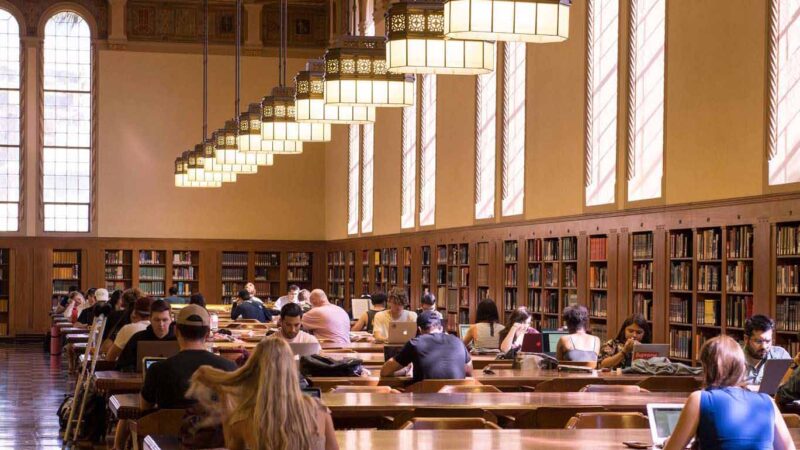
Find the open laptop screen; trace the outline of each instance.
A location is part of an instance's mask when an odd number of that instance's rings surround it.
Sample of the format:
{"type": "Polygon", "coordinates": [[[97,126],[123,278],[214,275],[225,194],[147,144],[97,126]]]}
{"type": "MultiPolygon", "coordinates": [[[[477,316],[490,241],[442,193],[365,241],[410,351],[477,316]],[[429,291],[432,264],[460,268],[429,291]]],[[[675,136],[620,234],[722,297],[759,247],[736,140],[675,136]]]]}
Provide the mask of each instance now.
{"type": "Polygon", "coordinates": [[[565,331],[550,330],[546,330],[542,331],[543,339],[543,351],[547,353],[555,353],[556,351],[558,342],[561,337],[569,333],[565,331]]]}
{"type": "Polygon", "coordinates": [[[666,438],[671,435],[677,423],[683,408],[656,408],[654,410],[656,429],[657,435],[662,438],[666,438]]]}

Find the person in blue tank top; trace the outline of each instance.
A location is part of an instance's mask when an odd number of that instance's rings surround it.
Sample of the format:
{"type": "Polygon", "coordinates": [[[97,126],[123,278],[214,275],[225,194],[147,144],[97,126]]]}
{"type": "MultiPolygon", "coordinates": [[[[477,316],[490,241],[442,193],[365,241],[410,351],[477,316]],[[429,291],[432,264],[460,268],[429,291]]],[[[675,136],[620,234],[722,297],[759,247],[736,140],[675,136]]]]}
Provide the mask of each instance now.
{"type": "Polygon", "coordinates": [[[742,348],[734,339],[724,335],[707,340],[700,352],[700,358],[704,371],[704,389],[689,395],[674,431],[663,447],[668,450],[684,449],[693,437],[701,450],[762,450],[775,449],[794,450],[795,446],[781,414],[773,400],[767,395],[749,391],[744,388],[745,358],[742,348]]]}

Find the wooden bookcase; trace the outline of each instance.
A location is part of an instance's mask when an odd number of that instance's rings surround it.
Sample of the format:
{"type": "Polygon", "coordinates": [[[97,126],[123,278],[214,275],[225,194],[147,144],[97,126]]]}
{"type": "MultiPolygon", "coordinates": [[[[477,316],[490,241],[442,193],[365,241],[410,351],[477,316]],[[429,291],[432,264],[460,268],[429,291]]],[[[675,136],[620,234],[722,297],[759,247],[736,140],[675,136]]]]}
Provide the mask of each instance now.
{"type": "Polygon", "coordinates": [[[361,292],[365,294],[369,294],[373,293],[373,292],[370,286],[370,254],[369,250],[362,250],[361,254],[362,256],[361,260],[362,264],[361,279],[361,292]]]}
{"type": "Polygon", "coordinates": [[[296,284],[302,289],[312,290],[314,288],[313,283],[313,254],[309,252],[288,252],[287,257],[287,281],[292,284],[296,284]]]}
{"type": "Polygon", "coordinates": [[[248,279],[249,253],[245,251],[223,251],[221,261],[222,298],[223,304],[230,304],[232,299],[237,296],[239,291],[245,288],[248,279]]]}
{"type": "Polygon", "coordinates": [[[476,245],[477,250],[476,267],[476,279],[475,277],[476,287],[475,304],[487,298],[493,298],[492,291],[492,272],[491,261],[493,261],[493,242],[479,241],[476,245]]]}
{"type": "Polygon", "coordinates": [[[355,251],[347,251],[347,296],[345,300],[346,305],[346,309],[349,311],[351,308],[350,300],[358,295],[355,290],[356,270],[356,266],[355,251]]]}
{"type": "Polygon", "coordinates": [[[694,303],[694,295],[695,287],[692,281],[694,270],[693,231],[689,229],[678,229],[669,231],[668,238],[669,276],[668,286],[669,318],[668,329],[670,349],[670,358],[683,362],[691,362],[693,358],[693,339],[694,333],[693,318],[696,307],[694,303]]]}
{"type": "Polygon", "coordinates": [[[695,275],[696,285],[695,310],[696,340],[695,359],[697,359],[697,352],[706,340],[722,333],[722,309],[723,286],[723,261],[722,257],[723,239],[721,227],[711,227],[709,228],[697,228],[695,236],[696,271],[695,275]]]}
{"type": "Polygon", "coordinates": [[[52,295],[68,295],[70,286],[77,286],[80,290],[81,286],[81,272],[82,268],[81,259],[82,254],[81,250],[52,250],[52,295]]]}
{"type": "Polygon", "coordinates": [[[105,287],[110,293],[116,290],[125,290],[132,287],[133,264],[132,259],[132,250],[104,250],[104,257],[105,264],[104,275],[105,287]]]}
{"type": "Polygon", "coordinates": [[[503,301],[501,313],[503,318],[512,313],[519,305],[519,269],[518,265],[519,257],[519,240],[505,240],[503,243],[503,301]]]}
{"type": "Polygon", "coordinates": [[[542,269],[543,271],[542,239],[526,239],[526,246],[527,274],[526,276],[527,302],[527,309],[533,315],[531,323],[534,328],[542,329],[544,320],[542,299],[543,295],[542,269]]]}
{"type": "Polygon", "coordinates": [[[11,279],[10,272],[11,263],[10,262],[10,249],[1,247],[0,252],[0,337],[8,336],[10,332],[10,319],[9,315],[11,298],[10,279],[11,279]]]}
{"type": "Polygon", "coordinates": [[[561,276],[560,283],[560,295],[562,310],[572,304],[578,304],[578,241],[577,237],[571,236],[561,237],[561,268],[560,272],[561,276]]]}
{"type": "Polygon", "coordinates": [[[138,260],[138,287],[145,295],[157,297],[162,297],[166,295],[167,283],[167,254],[166,250],[140,250],[138,260]]]}
{"type": "Polygon", "coordinates": [[[652,230],[644,232],[636,232],[631,235],[631,250],[630,254],[631,268],[631,312],[642,314],[652,326],[653,321],[654,281],[654,239],[652,230]]]}
{"type": "MultiPolygon", "coordinates": [[[[426,293],[434,294],[431,282],[431,265],[432,257],[431,246],[426,245],[421,247],[421,259],[420,280],[420,284],[423,295],[426,293]]],[[[441,305],[444,300],[445,299],[439,300],[437,296],[437,305],[441,305]]]]}
{"type": "Polygon", "coordinates": [[[373,291],[381,291],[385,293],[389,293],[389,290],[398,286],[398,248],[382,248],[373,250],[373,260],[372,258],[374,276],[373,291]]]}
{"type": "Polygon", "coordinates": [[[772,247],[775,252],[771,252],[775,269],[775,276],[772,288],[775,293],[775,316],[777,332],[776,343],[784,347],[793,355],[800,351],[800,341],[798,337],[800,329],[800,279],[800,222],[776,223],[772,247]]]}
{"type": "Polygon", "coordinates": [[[400,282],[400,284],[406,293],[409,304],[412,309],[416,309],[419,302],[414,302],[412,299],[412,264],[413,260],[412,249],[411,247],[402,247],[402,276],[400,282]]]}
{"type": "Polygon", "coordinates": [[[591,235],[588,240],[588,273],[587,280],[588,288],[588,308],[590,319],[590,328],[593,334],[597,335],[603,341],[608,340],[608,315],[609,283],[608,240],[607,235],[591,235]]]}
{"type": "Polygon", "coordinates": [[[268,251],[255,252],[254,259],[254,285],[256,289],[256,296],[265,302],[274,301],[283,294],[281,287],[281,256],[280,252],[268,251]]]}
{"type": "Polygon", "coordinates": [[[731,336],[738,341],[743,342],[745,321],[753,314],[754,294],[754,254],[753,250],[754,234],[754,229],[752,225],[746,224],[737,226],[729,226],[725,228],[725,242],[724,263],[725,271],[723,324],[725,333],[731,336]]]}
{"type": "Polygon", "coordinates": [[[178,296],[185,297],[190,297],[191,295],[199,292],[200,262],[200,252],[191,250],[176,250],[172,252],[172,276],[171,285],[176,287],[178,291],[178,296]]]}
{"type": "Polygon", "coordinates": [[[541,329],[558,329],[561,323],[561,302],[559,297],[561,276],[560,275],[560,261],[561,253],[559,250],[560,239],[556,238],[544,238],[542,241],[542,280],[543,288],[542,292],[543,308],[541,329]]]}
{"type": "Polygon", "coordinates": [[[340,306],[343,306],[345,297],[345,273],[346,271],[344,251],[328,252],[327,260],[328,268],[328,283],[327,294],[330,301],[340,306]]]}

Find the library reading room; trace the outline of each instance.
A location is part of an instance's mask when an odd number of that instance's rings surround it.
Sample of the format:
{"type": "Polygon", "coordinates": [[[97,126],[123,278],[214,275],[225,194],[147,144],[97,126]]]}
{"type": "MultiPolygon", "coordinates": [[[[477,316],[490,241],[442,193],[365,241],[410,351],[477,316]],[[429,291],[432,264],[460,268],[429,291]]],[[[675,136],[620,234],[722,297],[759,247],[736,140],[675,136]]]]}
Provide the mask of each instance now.
{"type": "Polygon", "coordinates": [[[0,450],[67,449],[98,450],[620,450],[624,449],[793,450],[800,444],[800,0],[0,0],[0,450]]]}

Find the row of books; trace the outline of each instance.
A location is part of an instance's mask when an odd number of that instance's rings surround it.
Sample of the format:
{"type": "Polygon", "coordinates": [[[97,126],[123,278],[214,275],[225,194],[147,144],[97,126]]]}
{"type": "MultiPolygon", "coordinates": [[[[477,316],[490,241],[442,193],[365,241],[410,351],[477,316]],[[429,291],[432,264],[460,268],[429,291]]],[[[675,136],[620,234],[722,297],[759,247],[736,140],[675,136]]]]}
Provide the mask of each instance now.
{"type": "Polygon", "coordinates": [[[673,323],[682,323],[686,324],[691,323],[690,310],[691,312],[691,299],[675,296],[671,296],[669,300],[669,321],[673,323]]]}
{"type": "Polygon", "coordinates": [[[222,252],[222,266],[248,266],[248,253],[244,252],[222,252]]]}
{"type": "Polygon", "coordinates": [[[431,263],[431,250],[429,246],[423,246],[422,249],[422,258],[421,264],[424,266],[428,265],[428,267],[431,263]]]}
{"type": "Polygon", "coordinates": [[[590,237],[589,242],[589,254],[590,260],[596,261],[599,260],[607,260],[607,238],[604,236],[600,236],[598,237],[590,237]]]}
{"type": "Polygon", "coordinates": [[[164,280],[166,276],[166,269],[163,267],[139,267],[139,280],[164,280]]]}
{"type": "Polygon", "coordinates": [[[307,282],[311,281],[311,272],[309,268],[305,267],[291,267],[287,269],[287,280],[291,282],[307,282]]]}
{"type": "Polygon", "coordinates": [[[129,264],[131,263],[129,254],[126,254],[127,252],[123,250],[110,251],[106,250],[105,253],[105,265],[118,265],[129,264]]]}
{"type": "Polygon", "coordinates": [[[516,263],[518,259],[518,245],[517,241],[504,241],[504,262],[509,263],[516,263]]]}
{"type": "Polygon", "coordinates": [[[311,262],[311,253],[307,252],[288,252],[287,256],[288,266],[309,266],[311,262]]]}
{"type": "Polygon", "coordinates": [[[589,270],[589,287],[597,289],[606,289],[608,286],[608,268],[604,266],[591,266],[589,270]]]}
{"type": "Polygon", "coordinates": [[[675,233],[671,233],[669,237],[669,258],[686,258],[691,257],[691,233],[677,232],[675,233]]]}
{"type": "Polygon", "coordinates": [[[503,296],[503,300],[504,310],[509,311],[515,309],[517,306],[517,290],[512,288],[505,288],[503,296]]]}
{"type": "Polygon", "coordinates": [[[79,265],[75,265],[71,267],[52,267],[52,275],[53,279],[65,279],[78,280],[80,275],[79,274],[79,265]]]}
{"type": "Polygon", "coordinates": [[[445,246],[437,246],[436,250],[437,254],[437,264],[442,265],[448,264],[447,263],[448,254],[447,251],[447,247],[445,246]]]}
{"type": "Polygon", "coordinates": [[[173,267],[173,276],[172,274],[173,279],[186,280],[191,280],[196,281],[195,272],[195,266],[188,266],[186,267],[173,267]]]}
{"type": "Polygon", "coordinates": [[[558,287],[559,270],[557,265],[553,264],[554,265],[545,265],[544,272],[544,287],[558,287]]]}
{"type": "Polygon", "coordinates": [[[632,237],[632,257],[635,259],[649,259],[653,258],[653,234],[648,232],[649,233],[635,233],[632,237]]]}
{"type": "Polygon", "coordinates": [[[590,323],[590,333],[595,336],[597,336],[603,343],[609,339],[608,332],[607,324],[603,323],[590,323]]]}
{"type": "MultiPolygon", "coordinates": [[[[477,245],[477,250],[478,264],[489,264],[489,242],[479,242],[477,245]]],[[[410,265],[410,258],[409,263],[410,265]]]]}
{"type": "Polygon", "coordinates": [[[698,260],[712,260],[721,259],[720,250],[721,236],[718,229],[707,229],[697,232],[697,243],[696,247],[698,260]]]}
{"type": "MultiPolygon", "coordinates": [[[[265,280],[276,281],[279,277],[278,271],[279,266],[255,266],[255,280],[265,280]]],[[[236,270],[246,270],[241,268],[236,270]]],[[[355,270],[352,267],[351,270],[355,270]]]]}
{"type": "Polygon", "coordinates": [[[605,293],[595,292],[590,296],[589,307],[589,312],[590,316],[599,317],[607,317],[607,296],[605,293]]]}
{"type": "Polygon", "coordinates": [[[698,267],[697,282],[697,288],[699,291],[712,292],[721,290],[720,281],[720,274],[721,268],[716,265],[703,264],[698,267]]]}
{"type": "Polygon", "coordinates": [[[421,274],[421,281],[423,285],[427,285],[430,284],[430,267],[422,267],[421,274]]]}
{"type": "Polygon", "coordinates": [[[345,282],[345,267],[328,267],[328,281],[337,282],[345,282]]]}
{"type": "Polygon", "coordinates": [[[478,286],[488,286],[489,282],[489,266],[484,264],[479,264],[477,267],[477,282],[478,286]]]}
{"type": "Polygon", "coordinates": [[[564,270],[564,274],[562,287],[577,287],[577,269],[574,264],[572,265],[565,265],[564,270]]]}
{"type": "MultiPolygon", "coordinates": [[[[345,260],[345,252],[341,251],[336,251],[334,252],[329,252],[327,260],[328,265],[344,265],[346,261],[345,260]]],[[[265,265],[271,265],[270,262],[272,262],[268,258],[264,258],[265,265]]],[[[259,258],[258,257],[262,255],[257,255],[256,257],[257,263],[259,258]]],[[[279,265],[279,258],[276,258],[276,261],[279,265]]],[[[277,254],[273,254],[277,256],[277,254]]]]}
{"type": "Polygon", "coordinates": [[[375,250],[373,253],[373,262],[375,266],[382,265],[397,265],[397,248],[392,248],[390,249],[385,249],[375,250]]]}
{"type": "MultiPolygon", "coordinates": [[[[190,251],[179,251],[177,252],[173,252],[173,265],[193,265],[192,252],[190,251]]],[[[194,261],[195,264],[199,263],[199,261],[194,261]]]]}
{"type": "Polygon", "coordinates": [[[110,267],[106,266],[105,269],[105,280],[119,280],[130,279],[130,269],[122,266],[114,266],[110,267]]]}
{"type": "Polygon", "coordinates": [[[329,286],[327,294],[330,297],[343,298],[345,294],[344,284],[330,283],[329,282],[329,286]]]}
{"type": "Polygon", "coordinates": [[[669,332],[670,356],[675,358],[692,359],[692,331],[690,330],[671,329],[669,332]]]}
{"type": "Polygon", "coordinates": [[[754,235],[752,227],[748,226],[739,226],[726,229],[726,256],[729,258],[753,258],[753,243],[754,235]]]}
{"type": "Polygon", "coordinates": [[[468,244],[460,244],[458,245],[451,245],[448,250],[448,258],[447,263],[451,265],[469,265],[469,249],[468,244]]]}
{"type": "Polygon", "coordinates": [[[246,272],[246,268],[230,267],[223,267],[221,270],[221,279],[224,281],[246,281],[247,276],[246,272]]]}
{"type": "Polygon", "coordinates": [[[776,232],[777,236],[777,255],[782,256],[800,255],[800,224],[796,224],[792,225],[779,225],[776,232]]]}
{"type": "Polygon", "coordinates": [[[9,303],[8,299],[0,299],[0,313],[7,313],[9,309],[8,310],[9,303]]]}
{"type": "Polygon", "coordinates": [[[547,261],[555,261],[559,259],[559,254],[558,250],[559,246],[559,242],[558,239],[545,239],[543,242],[543,253],[542,260],[547,261]]]}
{"type": "Polygon", "coordinates": [[[436,283],[439,285],[443,285],[446,283],[447,273],[447,267],[445,266],[438,266],[436,272],[436,283]]]}
{"type": "Polygon", "coordinates": [[[256,252],[255,255],[255,266],[257,267],[261,266],[276,267],[280,267],[280,253],[272,252],[265,253],[263,252],[256,252]]]}
{"type": "Polygon", "coordinates": [[[675,290],[691,290],[691,284],[692,262],[678,262],[670,264],[670,289],[675,290]]]}
{"type": "Polygon", "coordinates": [[[77,284],[76,281],[64,280],[53,280],[53,294],[60,295],[65,295],[69,293],[71,287],[77,284]]]}
{"type": "Polygon", "coordinates": [[[156,251],[141,250],[139,253],[139,265],[157,265],[164,264],[164,251],[156,251]]]}
{"type": "Polygon", "coordinates": [[[161,296],[165,295],[165,286],[163,281],[145,281],[139,283],[139,289],[147,295],[152,296],[161,296]]]}
{"type": "Polygon", "coordinates": [[[517,286],[517,264],[507,264],[504,268],[504,280],[505,286],[517,286]]]}
{"type": "Polygon", "coordinates": [[[702,301],[698,300],[696,307],[696,316],[698,325],[719,326],[720,324],[720,301],[716,299],[703,299],[702,301]]]}
{"type": "Polygon", "coordinates": [[[527,241],[527,256],[529,262],[535,262],[542,261],[543,257],[543,247],[541,239],[532,239],[527,241]]]}
{"type": "Polygon", "coordinates": [[[633,311],[634,313],[643,315],[646,320],[653,320],[652,309],[653,299],[641,293],[636,293],[633,297],[633,311]]]}
{"type": "Polygon", "coordinates": [[[79,251],[53,251],[53,264],[79,264],[79,251]]]}
{"type": "Polygon", "coordinates": [[[560,310],[558,292],[554,291],[547,291],[541,300],[542,300],[540,307],[542,309],[536,309],[533,311],[540,311],[546,313],[560,313],[560,310]]]}
{"type": "Polygon", "coordinates": [[[652,289],[653,285],[653,262],[642,263],[633,263],[632,271],[633,289],[652,289]]]}
{"type": "Polygon", "coordinates": [[[567,261],[572,261],[577,260],[578,249],[577,248],[577,238],[573,237],[562,238],[562,260],[567,261]]]}
{"type": "Polygon", "coordinates": [[[776,329],[784,331],[800,331],[800,307],[798,307],[798,301],[790,300],[789,299],[779,302],[776,306],[776,315],[775,319],[776,323],[776,329]]]}
{"type": "Polygon", "coordinates": [[[753,312],[753,296],[732,296],[727,298],[726,307],[726,327],[744,328],[746,319],[752,316],[753,312]]]}
{"type": "Polygon", "coordinates": [[[236,296],[240,290],[244,289],[246,283],[242,282],[222,282],[222,296],[236,296]]]}
{"type": "Polygon", "coordinates": [[[176,287],[178,291],[178,295],[184,296],[188,296],[192,295],[192,287],[191,282],[186,282],[180,281],[175,283],[175,287],[176,287]]]}
{"type": "Polygon", "coordinates": [[[779,264],[776,268],[776,292],[779,294],[795,294],[800,293],[800,264],[779,264]]]}
{"type": "Polygon", "coordinates": [[[753,284],[753,267],[751,262],[737,261],[736,265],[730,265],[727,267],[726,284],[728,292],[752,292],[753,284]]]}
{"type": "Polygon", "coordinates": [[[130,281],[122,281],[106,280],[105,284],[105,288],[110,292],[117,290],[121,290],[123,291],[131,287],[130,281]]]}

